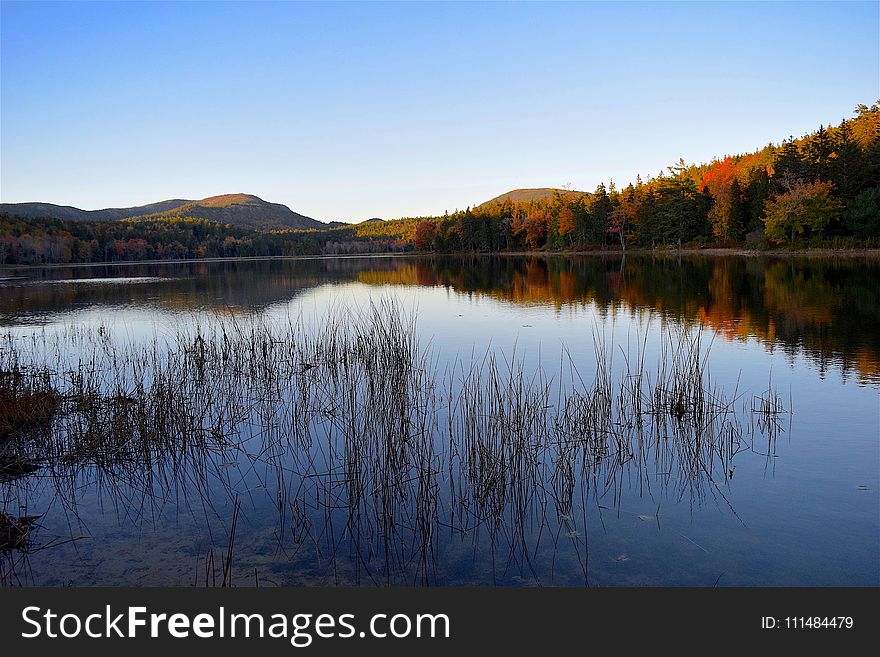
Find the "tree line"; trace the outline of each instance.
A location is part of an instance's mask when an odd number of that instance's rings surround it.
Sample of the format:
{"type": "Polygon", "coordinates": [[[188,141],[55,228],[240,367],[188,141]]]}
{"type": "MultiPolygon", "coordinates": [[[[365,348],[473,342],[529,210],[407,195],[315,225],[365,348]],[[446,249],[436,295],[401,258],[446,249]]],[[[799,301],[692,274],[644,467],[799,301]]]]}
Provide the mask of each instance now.
{"type": "Polygon", "coordinates": [[[681,160],[663,172],[618,189],[613,182],[599,184],[593,193],[559,191],[549,198],[521,203],[504,200],[434,217],[418,217],[366,223],[320,230],[263,232],[171,214],[109,222],[69,221],[0,215],[0,264],[34,264],[189,259],[216,257],[281,256],[405,251],[468,252],[650,248],[661,247],[744,246],[752,248],[829,245],[876,246],[880,241],[880,101],[871,106],[859,105],[850,119],[751,153],[720,158],[708,164],[690,165],[681,160]]]}
{"type": "Polygon", "coordinates": [[[84,263],[243,257],[260,257],[337,254],[401,252],[413,249],[412,242],[380,235],[366,237],[357,235],[354,226],[324,230],[261,232],[200,219],[173,217],[115,221],[80,221],[49,218],[26,218],[3,214],[0,218],[0,265],[25,264],[84,263]]]}
{"type": "Polygon", "coordinates": [[[682,246],[747,246],[755,248],[785,245],[822,246],[834,242],[859,246],[877,245],[880,240],[880,103],[870,106],[858,105],[854,117],[778,145],[771,144],[756,152],[717,159],[709,164],[689,165],[682,160],[658,175],[618,189],[613,182],[599,184],[593,193],[557,192],[552,198],[520,204],[505,200],[439,217],[404,220],[400,225],[410,229],[406,236],[418,250],[443,251],[492,251],[509,249],[560,250],[583,248],[682,246]]]}

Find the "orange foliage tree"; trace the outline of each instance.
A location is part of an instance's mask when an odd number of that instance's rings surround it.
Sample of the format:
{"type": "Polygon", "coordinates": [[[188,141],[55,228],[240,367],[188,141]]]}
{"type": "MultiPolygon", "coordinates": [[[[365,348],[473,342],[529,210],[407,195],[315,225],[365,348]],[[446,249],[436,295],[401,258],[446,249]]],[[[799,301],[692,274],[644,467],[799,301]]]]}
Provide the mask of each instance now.
{"type": "Polygon", "coordinates": [[[737,194],[734,184],[736,179],[735,164],[730,156],[714,163],[703,177],[700,187],[701,192],[707,189],[713,198],[713,203],[708,213],[708,218],[711,224],[713,233],[717,239],[724,241],[729,240],[731,226],[735,220],[734,215],[736,210],[737,194]]]}
{"type": "Polygon", "coordinates": [[[540,248],[546,241],[548,230],[548,226],[551,220],[550,214],[543,210],[537,210],[529,213],[525,221],[525,243],[528,248],[535,249],[540,248]]]}
{"type": "Polygon", "coordinates": [[[558,218],[558,232],[560,236],[566,239],[571,243],[574,233],[576,225],[574,211],[569,207],[564,207],[559,211],[558,218]]]}
{"type": "Polygon", "coordinates": [[[414,245],[417,250],[432,250],[435,245],[437,234],[437,227],[435,223],[431,221],[423,220],[416,227],[414,237],[414,245]]]}

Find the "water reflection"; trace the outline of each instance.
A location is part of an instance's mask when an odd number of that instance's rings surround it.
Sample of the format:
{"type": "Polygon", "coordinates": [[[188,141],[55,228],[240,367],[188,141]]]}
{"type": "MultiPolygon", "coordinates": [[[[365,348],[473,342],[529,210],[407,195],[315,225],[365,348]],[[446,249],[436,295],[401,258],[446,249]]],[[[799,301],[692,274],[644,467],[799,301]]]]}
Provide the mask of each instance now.
{"type": "MultiPolygon", "coordinates": [[[[585,381],[570,361],[559,379],[498,354],[437,369],[432,355],[419,347],[415,327],[392,305],[376,307],[368,317],[334,316],[319,328],[261,323],[196,324],[164,341],[135,346],[115,339],[108,330],[77,330],[29,341],[7,336],[0,352],[0,479],[3,507],[0,530],[0,571],[6,583],[47,583],[45,563],[29,572],[30,557],[52,548],[61,564],[60,548],[81,538],[76,531],[38,538],[42,526],[30,509],[56,506],[85,534],[108,540],[99,510],[104,502],[123,515],[112,537],[140,552],[140,534],[164,534],[173,526],[184,536],[226,535],[226,557],[207,549],[203,582],[227,584],[234,573],[251,572],[256,556],[274,549],[276,573],[288,583],[304,583],[292,565],[324,583],[351,584],[590,583],[606,569],[590,565],[589,517],[630,512],[636,498],[651,506],[636,518],[660,529],[663,501],[694,510],[711,501],[739,520],[729,496],[735,470],[744,457],[772,460],[787,411],[777,396],[735,397],[709,383],[702,333],[668,329],[660,340],[660,365],[647,369],[639,351],[617,377],[604,344],[596,344],[594,377],[585,381]],[[19,409],[35,420],[26,425],[15,421],[19,409]],[[249,534],[236,537],[239,515],[249,534]],[[205,515],[204,521],[188,517],[191,508],[205,515]],[[240,565],[227,567],[236,549],[240,565]],[[457,553],[469,549],[470,562],[457,553]]],[[[75,583],[95,583],[94,576],[68,569],[75,583]]],[[[113,566],[108,571],[131,582],[132,572],[113,566]]],[[[64,531],[57,514],[44,533],[64,531]]],[[[172,549],[180,561],[193,555],[172,549]]]]}
{"type": "Polygon", "coordinates": [[[815,362],[823,375],[832,366],[862,382],[880,382],[880,285],[880,262],[876,259],[695,257],[611,257],[530,257],[358,258],[221,262],[27,270],[26,279],[0,280],[0,325],[49,322],[72,309],[98,307],[143,307],[169,312],[209,309],[255,312],[294,298],[315,287],[356,281],[368,285],[445,287],[459,293],[479,295],[522,306],[561,306],[592,303],[608,313],[618,309],[658,312],[678,322],[701,322],[729,340],[757,339],[771,349],[782,349],[793,355],[803,353],[815,362]],[[138,285],[97,284],[93,281],[123,276],[138,279],[138,285]]]}
{"type": "Polygon", "coordinates": [[[0,545],[0,581],[10,584],[223,583],[228,546],[235,548],[235,583],[290,584],[774,584],[870,584],[878,581],[876,396],[880,323],[878,261],[861,259],[575,257],[398,257],[224,262],[19,270],[0,280],[0,321],[10,332],[0,350],[0,545]],[[295,298],[323,302],[343,288],[431,300],[434,324],[449,328],[452,342],[483,350],[487,340],[477,329],[504,323],[519,329],[501,337],[572,345],[580,375],[567,370],[567,394],[559,395],[561,370],[510,369],[505,351],[473,361],[422,360],[404,341],[387,351],[380,349],[386,329],[349,341],[340,331],[286,336],[285,313],[295,298]],[[678,388],[653,361],[661,331],[682,330],[697,335],[725,337],[719,366],[708,364],[701,386],[678,388]],[[626,330],[646,330],[646,377],[640,377],[639,340],[627,341],[629,361],[605,368],[602,343],[587,324],[596,317],[661,317],[667,321],[626,322],[626,330]],[[781,353],[791,358],[782,395],[767,386],[766,374],[781,353]],[[3,414],[6,393],[31,404],[30,420],[3,414]],[[131,330],[138,313],[163,330],[131,330]],[[281,322],[282,334],[261,331],[262,322],[281,322]],[[391,355],[410,354],[402,369],[391,355]]]}
{"type": "Polygon", "coordinates": [[[650,309],[678,321],[702,322],[730,340],[756,338],[772,349],[778,347],[794,353],[801,350],[815,360],[823,371],[833,364],[865,381],[880,381],[880,351],[876,337],[880,332],[880,260],[861,259],[696,257],[676,258],[624,258],[570,257],[566,258],[438,259],[401,264],[392,271],[368,270],[359,275],[360,281],[372,284],[445,285],[458,291],[488,296],[520,305],[562,305],[594,303],[610,311],[621,306],[634,311],[650,309]]]}

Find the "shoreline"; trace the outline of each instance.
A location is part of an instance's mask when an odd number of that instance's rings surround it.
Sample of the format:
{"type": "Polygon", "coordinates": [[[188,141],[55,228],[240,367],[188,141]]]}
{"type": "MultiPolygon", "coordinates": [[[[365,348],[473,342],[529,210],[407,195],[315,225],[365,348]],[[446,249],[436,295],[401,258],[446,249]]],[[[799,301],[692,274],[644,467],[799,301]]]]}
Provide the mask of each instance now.
{"type": "Polygon", "coordinates": [[[821,248],[786,250],[758,250],[736,247],[716,247],[712,248],[653,249],[647,248],[635,248],[624,251],[620,250],[588,250],[566,251],[536,251],[494,252],[490,255],[539,256],[624,256],[629,255],[648,256],[698,256],[702,255],[716,257],[728,256],[743,257],[855,257],[880,258],[880,248],[861,248],[847,249],[821,248]]]}
{"type": "Polygon", "coordinates": [[[503,257],[564,257],[579,256],[624,257],[628,255],[645,256],[669,256],[688,257],[697,256],[754,258],[769,257],[805,257],[880,258],[880,248],[833,249],[826,248],[784,250],[754,250],[742,248],[718,248],[651,249],[639,248],[620,250],[530,251],[459,252],[443,253],[409,251],[401,252],[325,255],[216,257],[210,258],[160,259],[117,261],[105,261],[89,263],[60,263],[0,265],[0,271],[64,268],[81,268],[115,266],[158,265],[291,260],[337,260],[361,258],[426,257],[498,256],[503,257]]]}

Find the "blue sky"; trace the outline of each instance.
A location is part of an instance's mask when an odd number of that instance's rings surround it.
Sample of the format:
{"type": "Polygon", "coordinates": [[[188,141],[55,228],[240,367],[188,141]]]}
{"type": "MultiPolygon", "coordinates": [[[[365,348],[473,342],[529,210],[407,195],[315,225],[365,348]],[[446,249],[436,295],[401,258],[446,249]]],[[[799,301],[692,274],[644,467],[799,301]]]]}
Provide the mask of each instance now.
{"type": "Polygon", "coordinates": [[[0,72],[0,196],[4,203],[40,200],[92,209],[245,191],[325,221],[436,214],[471,205],[515,187],[564,186],[592,190],[602,180],[624,185],[638,174],[654,174],[680,157],[690,162],[753,149],[849,116],[855,104],[880,98],[880,11],[878,2],[848,3],[355,3],[2,3],[2,68],[0,72]]]}

